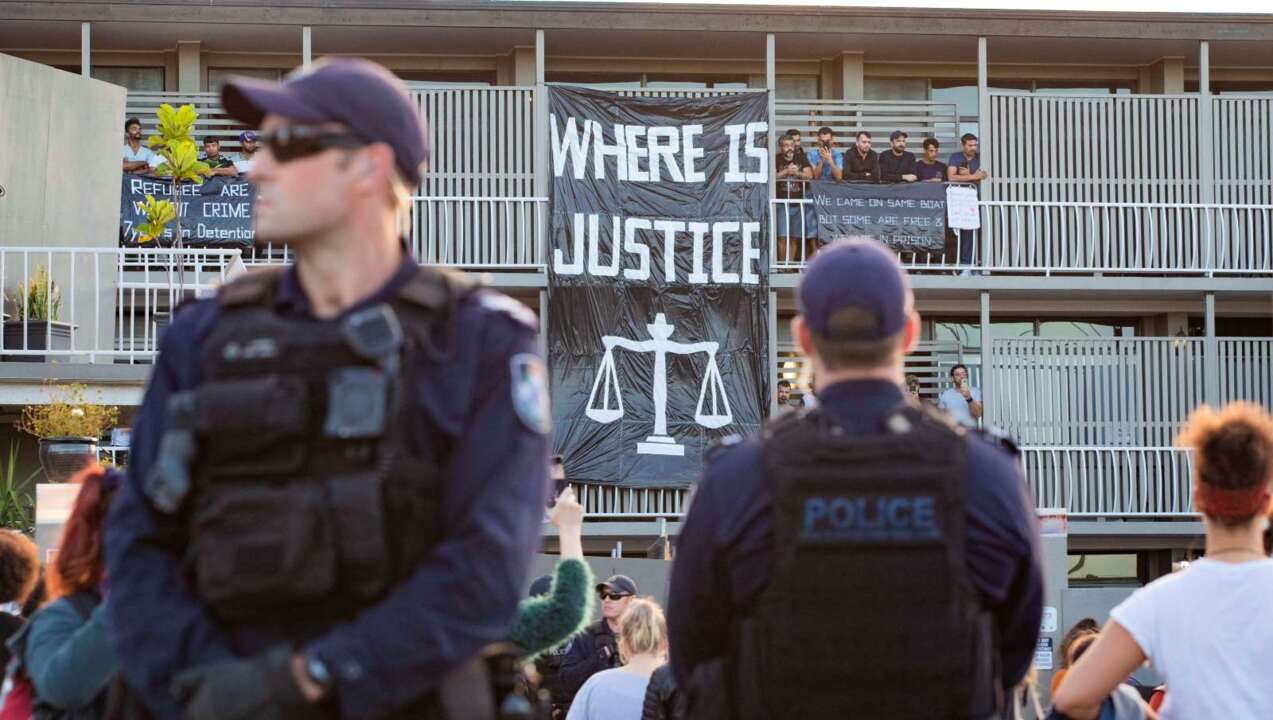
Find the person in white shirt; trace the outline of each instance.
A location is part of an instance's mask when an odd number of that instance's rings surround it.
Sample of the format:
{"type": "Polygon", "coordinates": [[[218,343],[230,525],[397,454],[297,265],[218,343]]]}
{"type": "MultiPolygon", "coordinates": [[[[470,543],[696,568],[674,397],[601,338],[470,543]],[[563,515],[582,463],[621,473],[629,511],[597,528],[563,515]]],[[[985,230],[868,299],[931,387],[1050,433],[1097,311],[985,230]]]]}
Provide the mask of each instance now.
{"type": "Polygon", "coordinates": [[[1204,514],[1206,556],[1180,571],[1154,581],[1117,606],[1092,648],[1070,669],[1054,697],[1055,709],[1076,720],[1098,718],[1100,706],[1117,685],[1148,660],[1166,681],[1166,699],[1158,714],[1162,720],[1195,720],[1269,717],[1273,712],[1273,616],[1268,609],[1273,592],[1273,561],[1267,557],[1262,537],[1272,508],[1270,485],[1273,480],[1273,418],[1259,406],[1237,402],[1218,413],[1201,407],[1190,419],[1178,442],[1194,452],[1194,505],[1204,514]]]}
{"type": "Polygon", "coordinates": [[[122,168],[125,173],[146,174],[156,164],[152,162],[158,156],[142,142],[142,131],[140,122],[138,118],[129,118],[125,125],[125,141],[122,151],[122,168]]]}
{"type": "Polygon", "coordinates": [[[259,147],[257,134],[251,130],[240,133],[239,138],[241,146],[241,151],[232,157],[234,165],[240,176],[246,175],[253,169],[255,161],[254,157],[259,147]]]}
{"type": "Polygon", "coordinates": [[[957,364],[951,369],[950,374],[954,385],[941,393],[938,400],[938,407],[944,410],[956,421],[966,426],[975,427],[983,412],[982,395],[980,390],[970,385],[968,379],[968,368],[962,364],[957,364]]]}

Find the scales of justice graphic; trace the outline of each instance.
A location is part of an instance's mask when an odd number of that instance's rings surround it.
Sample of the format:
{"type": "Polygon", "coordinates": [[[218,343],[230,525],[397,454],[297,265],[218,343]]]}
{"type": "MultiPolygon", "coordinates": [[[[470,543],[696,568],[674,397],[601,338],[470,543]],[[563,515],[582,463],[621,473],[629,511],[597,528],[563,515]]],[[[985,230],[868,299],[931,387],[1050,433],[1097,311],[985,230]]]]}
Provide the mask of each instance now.
{"type": "Polygon", "coordinates": [[[667,354],[685,355],[704,353],[708,355],[706,370],[701,384],[694,419],[697,424],[714,429],[730,424],[733,416],[716,361],[719,342],[682,343],[670,340],[675,327],[667,323],[664,313],[657,313],[653,324],[645,325],[651,339],[639,341],[617,336],[602,336],[605,352],[588,400],[586,416],[599,423],[608,424],[621,419],[625,412],[614,360],[614,349],[619,348],[633,352],[653,352],[654,356],[652,399],[655,411],[653,433],[637,445],[637,454],[684,456],[684,446],[677,443],[667,432],[667,354]],[[709,400],[710,408],[704,408],[709,400]]]}

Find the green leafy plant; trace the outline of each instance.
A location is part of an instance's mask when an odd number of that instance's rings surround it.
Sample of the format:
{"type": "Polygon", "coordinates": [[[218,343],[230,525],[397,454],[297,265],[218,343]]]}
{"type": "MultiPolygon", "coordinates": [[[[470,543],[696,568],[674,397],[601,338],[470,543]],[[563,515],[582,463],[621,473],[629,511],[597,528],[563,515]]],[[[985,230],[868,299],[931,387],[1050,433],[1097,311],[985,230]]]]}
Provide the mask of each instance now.
{"type": "Polygon", "coordinates": [[[19,430],[43,439],[59,437],[85,437],[100,438],[107,430],[118,423],[118,407],[90,403],[85,400],[85,386],[79,383],[65,384],[49,383],[51,397],[49,403],[24,406],[22,416],[17,426],[19,430]]]}
{"type": "Polygon", "coordinates": [[[34,534],[34,499],[30,491],[33,482],[39,474],[39,470],[34,471],[23,480],[17,478],[17,462],[19,453],[17,441],[11,441],[8,457],[5,463],[0,466],[0,527],[30,534],[34,534]]]}
{"type": "MultiPolygon", "coordinates": [[[[179,188],[182,181],[189,181],[200,185],[210,172],[210,166],[198,160],[196,144],[192,135],[193,126],[199,115],[189,103],[177,109],[164,102],[157,111],[157,133],[148,138],[147,145],[156,151],[165,161],[156,171],[156,175],[173,178],[173,198],[180,198],[179,188]]],[[[180,208],[174,207],[173,220],[175,220],[175,247],[180,248],[182,243],[180,208]]]]}
{"type": "Polygon", "coordinates": [[[167,224],[176,218],[176,208],[173,203],[167,200],[156,201],[154,197],[147,193],[146,200],[141,209],[146,218],[146,222],[137,226],[138,238],[138,243],[146,243],[161,236],[167,224]]]}
{"type": "Polygon", "coordinates": [[[18,283],[16,291],[8,298],[15,308],[16,319],[31,321],[57,321],[60,315],[61,297],[61,290],[51,279],[45,266],[38,266],[26,283],[18,283]]]}

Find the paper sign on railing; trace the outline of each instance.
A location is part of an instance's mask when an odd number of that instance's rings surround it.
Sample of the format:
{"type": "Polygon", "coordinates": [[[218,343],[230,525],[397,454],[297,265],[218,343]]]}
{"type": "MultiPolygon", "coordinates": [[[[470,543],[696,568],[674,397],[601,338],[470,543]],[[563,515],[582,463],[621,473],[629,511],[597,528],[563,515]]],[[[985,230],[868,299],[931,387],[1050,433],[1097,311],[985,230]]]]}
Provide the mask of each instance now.
{"type": "Polygon", "coordinates": [[[974,230],[980,228],[977,193],[974,188],[960,185],[950,185],[946,188],[948,219],[948,228],[974,230]]]}

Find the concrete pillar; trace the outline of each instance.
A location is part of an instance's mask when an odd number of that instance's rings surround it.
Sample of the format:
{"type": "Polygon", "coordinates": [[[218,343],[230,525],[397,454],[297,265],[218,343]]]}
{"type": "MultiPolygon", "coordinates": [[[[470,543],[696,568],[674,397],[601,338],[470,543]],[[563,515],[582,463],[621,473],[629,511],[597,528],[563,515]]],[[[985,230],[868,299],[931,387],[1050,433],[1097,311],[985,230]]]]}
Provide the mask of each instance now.
{"type": "Polygon", "coordinates": [[[84,77],[91,77],[91,54],[90,31],[90,22],[81,22],[81,75],[84,77]]]}
{"type": "Polygon", "coordinates": [[[513,84],[519,86],[532,86],[536,84],[536,48],[532,46],[520,46],[514,48],[511,54],[513,84]]]}
{"type": "Polygon", "coordinates": [[[1209,42],[1201,41],[1199,45],[1199,98],[1198,125],[1199,201],[1207,204],[1215,202],[1214,164],[1215,154],[1212,127],[1213,123],[1212,100],[1210,92],[1210,81],[1209,42]]]}
{"type": "Polygon", "coordinates": [[[312,28],[309,26],[302,26],[302,66],[308,68],[312,63],[313,56],[312,49],[312,28]]]}
{"type": "Polygon", "coordinates": [[[981,366],[980,379],[983,402],[983,425],[989,427],[996,424],[997,408],[992,396],[993,379],[992,364],[992,331],[990,313],[990,291],[982,290],[979,295],[979,325],[981,338],[980,345],[980,362],[981,366]]]}
{"type": "Polygon", "coordinates": [[[842,98],[848,100],[863,100],[865,96],[864,79],[864,52],[844,52],[840,54],[841,69],[841,80],[842,98]]]}
{"type": "Polygon", "coordinates": [[[1154,94],[1178,94],[1184,92],[1184,57],[1164,57],[1148,66],[1149,86],[1147,92],[1154,94]]]}
{"type": "Polygon", "coordinates": [[[1215,323],[1215,292],[1207,292],[1204,297],[1204,321],[1205,329],[1204,352],[1204,401],[1212,407],[1218,407],[1220,402],[1219,393],[1219,367],[1218,346],[1215,323]]]}
{"type": "Polygon", "coordinates": [[[838,59],[830,59],[821,61],[819,97],[823,99],[834,99],[842,97],[842,78],[840,74],[840,64],[838,59]]]}
{"type": "Polygon", "coordinates": [[[179,41],[177,45],[178,75],[178,91],[182,93],[196,93],[202,91],[201,43],[197,41],[179,41]]]}

